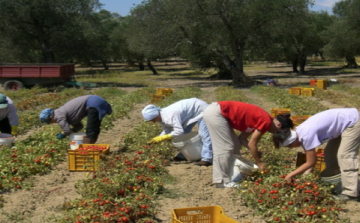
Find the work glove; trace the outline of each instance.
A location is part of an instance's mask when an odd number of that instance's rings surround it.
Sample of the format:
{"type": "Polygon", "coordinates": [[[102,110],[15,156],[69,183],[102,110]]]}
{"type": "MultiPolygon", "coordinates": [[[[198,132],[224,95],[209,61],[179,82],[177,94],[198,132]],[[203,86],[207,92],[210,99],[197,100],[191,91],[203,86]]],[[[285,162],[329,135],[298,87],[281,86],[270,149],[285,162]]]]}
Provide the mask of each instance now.
{"type": "Polygon", "coordinates": [[[17,134],[17,126],[11,126],[11,134],[14,136],[18,135],[17,134]]]}
{"type": "Polygon", "coordinates": [[[155,137],[149,141],[147,142],[150,143],[158,143],[166,140],[170,140],[174,137],[171,136],[171,134],[166,134],[168,135],[164,135],[155,137]]]}
{"type": "Polygon", "coordinates": [[[62,139],[66,137],[63,133],[62,134],[61,132],[56,135],[56,136],[58,139],[62,139]]]}

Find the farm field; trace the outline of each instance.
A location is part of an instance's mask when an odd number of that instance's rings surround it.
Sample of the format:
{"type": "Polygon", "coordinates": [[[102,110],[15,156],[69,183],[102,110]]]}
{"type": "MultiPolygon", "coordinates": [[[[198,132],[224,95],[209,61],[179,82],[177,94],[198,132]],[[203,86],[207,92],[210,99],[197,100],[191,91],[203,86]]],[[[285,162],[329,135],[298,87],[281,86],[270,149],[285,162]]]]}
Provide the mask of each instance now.
{"type": "MultiPolygon", "coordinates": [[[[209,103],[222,100],[238,100],[255,104],[270,112],[270,108],[283,107],[291,108],[293,115],[311,115],[326,109],[342,107],[355,107],[360,109],[360,80],[358,71],[341,69],[340,63],[323,66],[315,63],[309,66],[307,75],[297,76],[291,72],[291,66],[284,64],[273,64],[267,63],[246,65],[245,72],[258,81],[264,81],[268,76],[278,80],[280,87],[257,86],[250,88],[234,89],[229,84],[229,80],[213,80],[208,77],[213,73],[193,70],[183,61],[166,61],[155,64],[160,76],[152,76],[148,70],[140,72],[122,65],[111,67],[107,74],[103,70],[78,68],[79,73],[78,80],[99,83],[99,87],[91,89],[62,89],[48,93],[44,88],[35,88],[18,92],[5,92],[17,105],[21,120],[15,150],[4,149],[0,151],[1,197],[0,222],[162,222],[166,223],[171,222],[171,210],[177,208],[218,205],[222,206],[227,216],[240,223],[249,222],[258,223],[269,222],[360,222],[360,202],[351,202],[344,204],[333,202],[328,194],[329,186],[318,182],[316,176],[311,175],[303,178],[298,181],[319,191],[321,199],[307,202],[298,197],[309,196],[284,185],[272,186],[282,182],[280,178],[295,166],[296,150],[283,149],[276,151],[272,148],[270,134],[263,137],[261,144],[265,162],[270,166],[269,172],[257,175],[248,182],[244,182],[240,189],[218,189],[211,183],[212,167],[199,167],[190,162],[175,162],[169,160],[177,153],[170,143],[150,146],[146,144],[147,140],[160,133],[160,127],[144,123],[140,110],[150,102],[150,96],[157,87],[170,87],[175,92],[157,105],[164,107],[182,98],[197,97],[209,103]],[[39,111],[44,108],[60,106],[69,99],[83,94],[97,94],[107,99],[113,106],[114,113],[103,121],[101,133],[97,144],[110,144],[111,153],[100,166],[100,170],[96,172],[72,172],[68,171],[67,150],[69,141],[65,139],[60,141],[54,136],[60,129],[55,125],[41,126],[37,119],[39,111]],[[310,79],[337,79],[338,82],[330,85],[327,90],[315,89],[315,97],[302,97],[288,94],[287,88],[299,86],[307,87],[310,79]],[[256,197],[266,185],[278,188],[277,199],[256,197]],[[298,204],[292,206],[289,201],[298,204]]],[[[243,148],[243,155],[249,158],[249,153],[243,148]]]]}

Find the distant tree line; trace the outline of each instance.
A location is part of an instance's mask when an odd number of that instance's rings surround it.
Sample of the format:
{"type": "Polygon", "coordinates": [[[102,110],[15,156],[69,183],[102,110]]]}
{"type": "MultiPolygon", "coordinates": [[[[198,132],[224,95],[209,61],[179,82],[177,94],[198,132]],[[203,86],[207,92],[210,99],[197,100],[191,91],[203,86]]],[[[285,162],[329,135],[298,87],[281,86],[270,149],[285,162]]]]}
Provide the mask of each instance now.
{"type": "Polygon", "coordinates": [[[194,66],[202,68],[217,68],[219,78],[231,78],[236,87],[250,82],[244,72],[244,62],[260,60],[275,61],[285,61],[291,63],[294,72],[305,73],[306,57],[317,54],[324,58],[345,58],[349,67],[357,67],[355,56],[360,55],[360,0],[343,0],[336,3],[332,15],[324,11],[316,12],[311,10],[312,0],[275,0],[271,1],[257,0],[148,0],[132,9],[130,15],[123,17],[118,14],[103,10],[98,0],[0,0],[0,63],[62,63],[72,62],[90,65],[95,62],[101,62],[106,70],[109,62],[124,61],[131,63],[137,63],[141,70],[145,68],[145,62],[154,74],[158,74],[151,61],[176,55],[186,59],[194,66]]]}

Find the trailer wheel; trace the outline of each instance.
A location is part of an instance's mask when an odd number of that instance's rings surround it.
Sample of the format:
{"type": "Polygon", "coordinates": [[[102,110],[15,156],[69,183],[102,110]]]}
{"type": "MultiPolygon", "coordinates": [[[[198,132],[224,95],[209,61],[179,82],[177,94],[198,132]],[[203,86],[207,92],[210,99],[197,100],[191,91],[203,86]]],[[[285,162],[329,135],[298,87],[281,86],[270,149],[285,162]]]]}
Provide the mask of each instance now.
{"type": "Polygon", "coordinates": [[[3,86],[5,90],[9,90],[16,91],[24,87],[23,83],[19,81],[15,80],[8,80],[10,81],[6,81],[3,86]]]}

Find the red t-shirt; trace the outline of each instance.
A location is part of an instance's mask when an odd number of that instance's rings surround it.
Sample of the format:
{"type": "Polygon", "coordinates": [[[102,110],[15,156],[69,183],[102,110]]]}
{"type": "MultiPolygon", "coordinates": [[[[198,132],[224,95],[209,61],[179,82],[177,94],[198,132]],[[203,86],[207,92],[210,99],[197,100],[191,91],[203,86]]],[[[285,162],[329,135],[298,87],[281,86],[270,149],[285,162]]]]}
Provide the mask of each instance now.
{"type": "Polygon", "coordinates": [[[263,133],[267,132],[270,129],[273,119],[266,111],[259,107],[255,105],[250,104],[236,101],[220,101],[219,104],[221,108],[221,112],[224,117],[229,121],[231,127],[242,132],[246,132],[251,133],[256,129],[263,133]]]}

